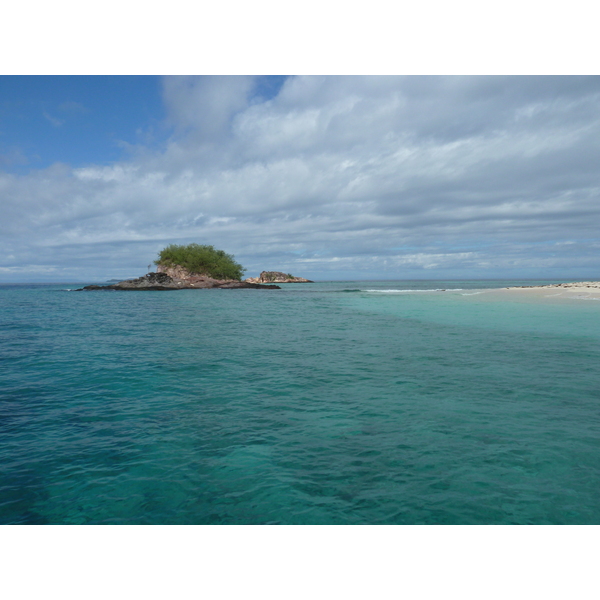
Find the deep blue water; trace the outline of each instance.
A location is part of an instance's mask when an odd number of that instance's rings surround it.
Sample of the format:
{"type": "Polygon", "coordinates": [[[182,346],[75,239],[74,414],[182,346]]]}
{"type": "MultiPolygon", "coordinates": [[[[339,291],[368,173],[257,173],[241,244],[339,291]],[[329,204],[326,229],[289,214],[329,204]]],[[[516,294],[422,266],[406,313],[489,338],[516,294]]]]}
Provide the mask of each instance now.
{"type": "Polygon", "coordinates": [[[66,292],[75,285],[0,285],[0,524],[109,524],[593,524],[600,523],[600,301],[580,299],[533,301],[520,297],[498,297],[492,290],[514,282],[352,282],[286,285],[282,290],[185,290],[174,292],[66,292]]]}

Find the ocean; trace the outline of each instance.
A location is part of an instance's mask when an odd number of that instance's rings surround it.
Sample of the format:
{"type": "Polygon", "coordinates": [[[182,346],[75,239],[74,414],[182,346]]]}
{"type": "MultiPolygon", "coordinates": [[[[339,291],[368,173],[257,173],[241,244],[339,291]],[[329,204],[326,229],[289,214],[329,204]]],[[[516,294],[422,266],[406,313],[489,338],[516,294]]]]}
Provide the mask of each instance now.
{"type": "Polygon", "coordinates": [[[283,285],[281,290],[184,290],[173,292],[69,292],[85,284],[6,284],[0,286],[0,524],[600,524],[600,302],[580,297],[540,301],[519,295],[499,296],[494,289],[533,281],[350,281],[283,285]]]}

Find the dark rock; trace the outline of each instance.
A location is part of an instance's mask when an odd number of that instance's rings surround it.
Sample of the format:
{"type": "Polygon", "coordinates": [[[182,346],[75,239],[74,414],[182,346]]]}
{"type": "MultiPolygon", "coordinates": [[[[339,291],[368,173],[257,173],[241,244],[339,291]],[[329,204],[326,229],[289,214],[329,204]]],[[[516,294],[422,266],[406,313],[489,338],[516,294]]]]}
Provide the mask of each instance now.
{"type": "Polygon", "coordinates": [[[163,272],[156,273],[152,272],[142,277],[136,279],[121,281],[115,284],[104,286],[92,285],[81,288],[75,291],[94,291],[98,290],[109,291],[167,291],[185,289],[208,289],[212,288],[229,289],[282,289],[276,285],[263,285],[231,280],[217,280],[204,276],[196,276],[183,279],[174,278],[163,272]]]}
{"type": "Polygon", "coordinates": [[[98,290],[104,290],[108,289],[108,286],[88,285],[90,286],[86,286],[83,288],[75,290],[76,291],[98,290]]]}
{"type": "Polygon", "coordinates": [[[222,289],[281,289],[281,287],[277,285],[267,285],[245,282],[233,282],[216,285],[215,287],[222,289]]]}
{"type": "Polygon", "coordinates": [[[163,273],[149,273],[146,275],[136,279],[121,281],[115,284],[104,286],[90,285],[75,291],[115,290],[118,291],[131,291],[135,290],[148,291],[165,291],[169,290],[182,289],[182,285],[177,283],[170,277],[163,273]]]}

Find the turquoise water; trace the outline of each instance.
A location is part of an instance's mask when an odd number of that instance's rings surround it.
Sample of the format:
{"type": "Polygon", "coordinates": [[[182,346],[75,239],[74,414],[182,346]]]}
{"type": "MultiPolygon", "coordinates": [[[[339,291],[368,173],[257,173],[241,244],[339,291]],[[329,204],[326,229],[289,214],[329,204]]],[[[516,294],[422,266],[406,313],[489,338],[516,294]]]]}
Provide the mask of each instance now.
{"type": "Polygon", "coordinates": [[[0,285],[0,523],[65,524],[509,524],[600,524],[600,301],[579,299],[532,301],[524,297],[500,297],[492,290],[515,282],[472,281],[352,282],[288,285],[277,291],[239,290],[185,290],[174,292],[66,292],[75,285],[0,285]]]}

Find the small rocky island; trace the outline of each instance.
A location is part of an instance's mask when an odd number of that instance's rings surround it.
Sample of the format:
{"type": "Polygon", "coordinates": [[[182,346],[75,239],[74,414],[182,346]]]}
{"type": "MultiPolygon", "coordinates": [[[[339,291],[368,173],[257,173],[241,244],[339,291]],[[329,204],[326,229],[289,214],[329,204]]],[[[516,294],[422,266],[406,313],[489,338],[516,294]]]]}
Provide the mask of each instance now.
{"type": "Polygon", "coordinates": [[[162,250],[159,254],[159,258],[154,262],[157,266],[156,272],[151,272],[141,277],[122,281],[109,285],[92,285],[86,286],[76,291],[112,290],[117,291],[162,291],[188,289],[207,289],[211,288],[230,289],[282,289],[277,285],[266,285],[249,281],[241,281],[244,269],[239,263],[235,262],[234,257],[211,246],[192,244],[185,246],[179,246],[173,244],[162,250]]]}
{"type": "Polygon", "coordinates": [[[244,282],[254,284],[279,283],[314,283],[313,281],[281,272],[273,271],[264,271],[256,278],[247,278],[244,282]]]}
{"type": "Polygon", "coordinates": [[[263,285],[233,280],[220,280],[212,278],[206,275],[191,273],[187,276],[177,277],[171,277],[168,273],[157,271],[135,279],[121,281],[115,284],[102,286],[96,285],[86,286],[76,291],[112,290],[121,291],[162,291],[188,289],[206,289],[210,288],[233,289],[282,289],[276,285],[263,285]]]}

